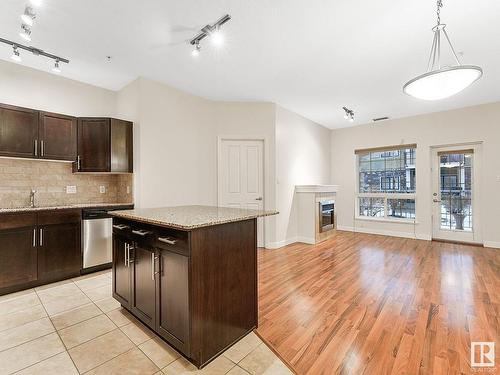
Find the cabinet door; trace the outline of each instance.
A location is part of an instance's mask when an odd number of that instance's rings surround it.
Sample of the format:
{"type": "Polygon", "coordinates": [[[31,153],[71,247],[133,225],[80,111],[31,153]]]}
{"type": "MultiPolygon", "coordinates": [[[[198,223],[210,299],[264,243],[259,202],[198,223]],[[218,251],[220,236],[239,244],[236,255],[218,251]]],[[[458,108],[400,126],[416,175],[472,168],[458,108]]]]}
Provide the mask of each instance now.
{"type": "Polygon", "coordinates": [[[49,281],[66,277],[79,275],[81,268],[81,245],[80,232],[81,228],[79,223],[67,223],[65,224],[59,224],[39,226],[39,237],[38,268],[39,278],[45,280],[49,281]]]}
{"type": "Polygon", "coordinates": [[[77,121],[74,117],[44,112],[40,112],[39,129],[40,157],[44,159],[76,161],[77,148],[77,121]]]}
{"type": "Polygon", "coordinates": [[[13,228],[0,230],[0,289],[20,285],[37,280],[37,256],[36,233],[36,226],[29,227],[13,228]]]}
{"type": "Polygon", "coordinates": [[[133,173],[133,124],[128,121],[113,119],[111,119],[111,171],[114,172],[133,173]]]}
{"type": "Polygon", "coordinates": [[[143,248],[135,244],[133,251],[132,278],[132,288],[131,311],[145,323],[153,329],[155,325],[155,306],[156,300],[155,265],[155,252],[151,250],[143,248]]]}
{"type": "Polygon", "coordinates": [[[157,288],[157,332],[171,344],[186,355],[189,355],[189,258],[179,254],[164,250],[159,250],[159,257],[160,275],[157,288]]]}
{"type": "Polygon", "coordinates": [[[110,172],[110,119],[104,118],[80,118],[78,121],[78,150],[79,166],[78,171],[83,172],[110,172]]]}
{"type": "Polygon", "coordinates": [[[5,105],[0,105],[0,156],[19,157],[33,158],[38,156],[38,112],[34,110],[5,105]]]}
{"type": "Polygon", "coordinates": [[[128,260],[128,251],[129,242],[123,237],[117,235],[113,235],[113,262],[112,271],[113,277],[113,297],[121,303],[125,308],[130,308],[131,286],[131,272],[128,260]]]}

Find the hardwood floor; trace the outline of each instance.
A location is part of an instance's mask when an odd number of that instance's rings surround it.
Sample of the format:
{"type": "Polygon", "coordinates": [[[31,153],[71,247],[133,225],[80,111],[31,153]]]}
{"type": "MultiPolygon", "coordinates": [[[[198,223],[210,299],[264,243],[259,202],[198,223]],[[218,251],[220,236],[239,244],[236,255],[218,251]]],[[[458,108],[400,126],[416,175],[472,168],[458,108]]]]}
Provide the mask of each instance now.
{"type": "Polygon", "coordinates": [[[472,341],[496,341],[496,368],[490,369],[488,373],[500,373],[500,250],[461,245],[346,232],[339,231],[333,238],[316,246],[295,244],[276,250],[259,250],[259,335],[274,347],[277,353],[294,368],[298,374],[435,374],[467,374],[474,373],[470,366],[470,347],[472,341]]]}

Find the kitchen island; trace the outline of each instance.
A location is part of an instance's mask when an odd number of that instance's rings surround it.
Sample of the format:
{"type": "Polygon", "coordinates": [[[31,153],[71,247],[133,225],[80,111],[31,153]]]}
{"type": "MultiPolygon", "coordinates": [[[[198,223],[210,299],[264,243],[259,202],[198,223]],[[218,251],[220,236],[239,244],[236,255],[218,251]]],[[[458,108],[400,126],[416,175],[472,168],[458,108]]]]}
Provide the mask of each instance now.
{"type": "Polygon", "coordinates": [[[206,206],[183,206],[178,207],[126,210],[112,213],[113,219],[113,296],[125,308],[176,349],[200,369],[256,327],[258,323],[257,294],[257,217],[277,214],[278,212],[206,206]]]}

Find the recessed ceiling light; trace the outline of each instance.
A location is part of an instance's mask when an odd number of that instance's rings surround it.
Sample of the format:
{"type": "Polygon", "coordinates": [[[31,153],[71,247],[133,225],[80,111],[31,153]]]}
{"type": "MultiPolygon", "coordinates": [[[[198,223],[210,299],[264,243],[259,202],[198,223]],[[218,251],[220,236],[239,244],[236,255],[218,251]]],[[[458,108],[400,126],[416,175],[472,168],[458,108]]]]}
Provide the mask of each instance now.
{"type": "Polygon", "coordinates": [[[35,18],[36,18],[36,15],[33,10],[30,6],[26,6],[25,9],[24,13],[20,16],[23,23],[29,26],[32,26],[35,18]]]}
{"type": "Polygon", "coordinates": [[[22,30],[21,31],[19,34],[23,39],[27,41],[31,41],[31,30],[29,26],[25,24],[24,23],[21,27],[22,30]]]}
{"type": "Polygon", "coordinates": [[[21,62],[22,60],[20,56],[20,54],[18,50],[18,47],[14,45],[13,48],[13,52],[11,56],[11,59],[17,62],[21,62]]]}
{"type": "Polygon", "coordinates": [[[59,64],[59,60],[56,60],[54,64],[54,66],[52,70],[53,72],[57,73],[61,73],[61,70],[59,64]]]}

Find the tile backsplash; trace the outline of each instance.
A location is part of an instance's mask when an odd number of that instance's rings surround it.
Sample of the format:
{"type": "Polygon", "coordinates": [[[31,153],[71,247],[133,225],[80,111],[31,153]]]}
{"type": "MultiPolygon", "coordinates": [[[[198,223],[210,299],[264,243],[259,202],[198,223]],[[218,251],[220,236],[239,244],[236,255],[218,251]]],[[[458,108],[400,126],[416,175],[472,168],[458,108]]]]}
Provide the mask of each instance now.
{"type": "Polygon", "coordinates": [[[11,208],[28,206],[31,189],[37,190],[35,201],[37,206],[51,206],[90,203],[133,203],[132,189],[133,175],[129,174],[72,174],[72,163],[33,160],[0,158],[0,208],[11,208]],[[76,194],[70,194],[66,192],[66,186],[76,186],[76,194]],[[105,186],[105,193],[100,192],[100,186],[105,186]],[[126,191],[129,186],[129,192],[126,191]]]}

